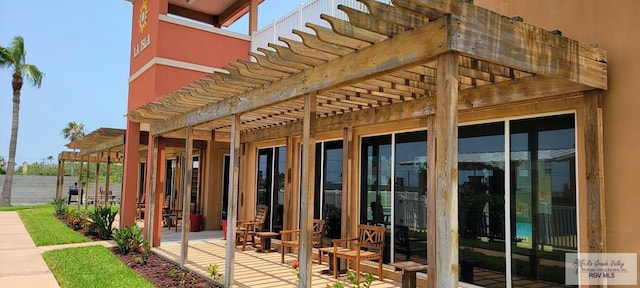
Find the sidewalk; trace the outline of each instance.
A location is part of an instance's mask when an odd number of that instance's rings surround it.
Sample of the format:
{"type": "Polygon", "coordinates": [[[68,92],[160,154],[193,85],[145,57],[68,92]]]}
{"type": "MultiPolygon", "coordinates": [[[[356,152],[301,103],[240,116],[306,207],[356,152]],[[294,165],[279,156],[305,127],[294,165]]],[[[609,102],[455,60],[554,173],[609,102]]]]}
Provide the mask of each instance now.
{"type": "Polygon", "coordinates": [[[43,259],[41,255],[41,250],[36,247],[18,215],[17,212],[9,211],[11,212],[0,212],[0,248],[0,283],[5,287],[21,287],[58,288],[59,286],[56,280],[43,259]]]}
{"type": "Polygon", "coordinates": [[[21,288],[21,287],[28,288],[36,287],[41,288],[59,288],[57,281],[43,259],[41,253],[52,250],[74,247],[88,246],[93,245],[102,245],[106,247],[114,246],[110,241],[101,241],[36,247],[20,218],[17,212],[11,211],[1,211],[0,216],[0,286],[4,287],[21,288]]]}

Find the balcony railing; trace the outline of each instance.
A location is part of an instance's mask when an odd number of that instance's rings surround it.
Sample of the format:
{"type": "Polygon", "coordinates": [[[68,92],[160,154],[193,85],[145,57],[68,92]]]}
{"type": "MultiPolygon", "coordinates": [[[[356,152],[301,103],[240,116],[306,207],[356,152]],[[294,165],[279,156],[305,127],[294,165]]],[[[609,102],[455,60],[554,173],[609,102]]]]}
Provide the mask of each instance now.
{"type": "MultiPolygon", "coordinates": [[[[310,29],[305,27],[305,23],[309,22],[327,27],[329,27],[329,23],[319,18],[321,14],[325,14],[345,20],[347,20],[347,15],[343,12],[337,9],[338,5],[344,5],[367,13],[368,11],[365,5],[355,0],[315,0],[301,5],[296,9],[283,17],[274,19],[273,23],[253,33],[252,38],[251,50],[255,52],[258,47],[267,48],[268,43],[274,43],[287,46],[285,43],[278,41],[278,37],[283,37],[298,40],[298,36],[292,33],[293,28],[310,33],[314,32],[310,29]]],[[[377,0],[380,2],[390,4],[391,0],[377,0]]]]}

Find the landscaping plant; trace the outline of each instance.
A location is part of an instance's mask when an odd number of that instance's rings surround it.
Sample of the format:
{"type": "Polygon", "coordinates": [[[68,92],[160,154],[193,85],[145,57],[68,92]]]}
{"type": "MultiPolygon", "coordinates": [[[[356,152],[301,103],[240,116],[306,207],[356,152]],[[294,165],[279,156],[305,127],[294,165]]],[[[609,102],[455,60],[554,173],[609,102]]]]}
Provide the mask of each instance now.
{"type": "Polygon", "coordinates": [[[88,215],[91,220],[97,229],[99,239],[110,239],[112,235],[113,231],[113,223],[118,212],[110,206],[97,206],[94,211],[90,211],[88,215]]]}
{"type": "Polygon", "coordinates": [[[145,253],[150,251],[149,244],[147,240],[143,240],[142,229],[138,227],[136,223],[132,224],[134,225],[128,227],[124,227],[121,229],[115,229],[112,235],[113,240],[116,242],[117,249],[123,254],[126,254],[130,252],[134,252],[145,253]]]}
{"type": "Polygon", "coordinates": [[[208,270],[207,270],[210,276],[215,282],[219,282],[223,275],[220,271],[220,266],[217,264],[212,264],[208,266],[208,270]]]}
{"type": "Polygon", "coordinates": [[[57,198],[53,198],[52,204],[53,203],[55,209],[55,213],[56,217],[61,218],[65,216],[67,211],[67,201],[66,197],[55,197],[57,198]]]}

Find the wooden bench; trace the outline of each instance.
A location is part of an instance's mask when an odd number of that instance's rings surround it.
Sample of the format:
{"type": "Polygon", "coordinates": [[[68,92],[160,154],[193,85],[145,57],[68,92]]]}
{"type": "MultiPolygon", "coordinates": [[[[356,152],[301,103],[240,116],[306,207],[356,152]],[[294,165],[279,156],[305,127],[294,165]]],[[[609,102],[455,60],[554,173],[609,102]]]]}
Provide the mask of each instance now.
{"type": "Polygon", "coordinates": [[[400,261],[402,262],[397,262],[390,264],[397,269],[402,270],[402,288],[416,288],[416,272],[427,272],[428,266],[423,264],[418,263],[413,261],[400,261]]]}
{"type": "MultiPolygon", "coordinates": [[[[355,264],[357,278],[360,274],[360,262],[368,260],[378,260],[378,272],[379,280],[383,280],[382,266],[383,262],[383,255],[385,236],[385,227],[378,226],[364,225],[358,225],[358,238],[338,239],[333,240],[334,255],[333,262],[333,267],[338,267],[337,262],[339,257],[348,260],[354,260],[355,264]],[[342,250],[338,248],[347,248],[342,250]]],[[[334,269],[334,278],[338,278],[338,269],[334,269]]]]}

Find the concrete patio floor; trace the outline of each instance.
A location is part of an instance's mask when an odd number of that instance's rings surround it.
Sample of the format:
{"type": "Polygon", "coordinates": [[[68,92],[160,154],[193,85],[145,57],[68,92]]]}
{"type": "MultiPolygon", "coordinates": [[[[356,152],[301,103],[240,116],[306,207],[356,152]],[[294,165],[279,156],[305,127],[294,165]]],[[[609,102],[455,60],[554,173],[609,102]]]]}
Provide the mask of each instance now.
{"type": "MultiPolygon", "coordinates": [[[[234,274],[235,286],[240,288],[249,287],[297,287],[297,280],[296,271],[292,268],[290,263],[296,260],[295,254],[285,254],[285,264],[281,263],[281,257],[279,252],[263,253],[252,250],[242,251],[236,249],[235,257],[236,257],[234,274]]],[[[203,232],[192,232],[189,236],[189,245],[185,267],[197,273],[207,276],[207,267],[211,264],[218,264],[223,273],[225,265],[226,242],[222,238],[222,231],[205,231],[203,232]]],[[[177,263],[180,256],[180,232],[176,233],[165,229],[162,235],[161,247],[153,248],[155,253],[177,263]]],[[[318,287],[325,288],[327,284],[331,284],[340,281],[347,282],[344,276],[336,280],[330,275],[322,274],[322,270],[328,270],[328,263],[318,264],[315,260],[312,269],[312,287],[318,287]]],[[[400,287],[400,283],[391,279],[380,281],[374,275],[375,279],[372,283],[371,288],[379,288],[400,287]]]]}

